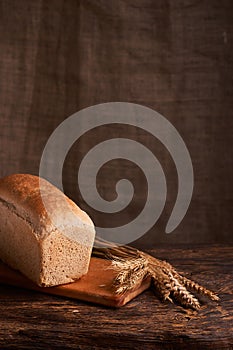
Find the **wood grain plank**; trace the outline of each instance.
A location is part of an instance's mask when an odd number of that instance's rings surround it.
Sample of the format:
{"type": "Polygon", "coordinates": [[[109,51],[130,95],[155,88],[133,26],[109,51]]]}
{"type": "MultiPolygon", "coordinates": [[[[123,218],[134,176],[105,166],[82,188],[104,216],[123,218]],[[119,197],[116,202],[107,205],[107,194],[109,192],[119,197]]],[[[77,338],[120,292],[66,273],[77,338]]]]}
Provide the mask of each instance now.
{"type": "Polygon", "coordinates": [[[52,287],[40,287],[33,283],[20,273],[10,268],[1,262],[0,263],[0,282],[10,285],[38,291],[44,293],[58,295],[104,305],[115,307],[119,307],[124,305],[145,290],[150,287],[150,280],[149,278],[143,281],[142,285],[136,289],[123,295],[115,295],[112,287],[112,283],[116,273],[110,267],[111,263],[107,260],[93,257],[91,259],[88,273],[77,281],[73,283],[52,287]]]}
{"type": "Polygon", "coordinates": [[[121,308],[111,308],[92,304],[77,300],[48,295],[24,289],[0,285],[0,348],[7,349],[34,349],[38,350],[47,349],[115,349],[192,350],[233,349],[233,247],[223,246],[199,246],[190,248],[183,246],[174,248],[162,247],[148,252],[159,258],[169,260],[179,271],[219,293],[220,299],[219,303],[211,302],[202,297],[202,306],[199,312],[190,311],[169,303],[161,303],[150,289],[121,308]]]}

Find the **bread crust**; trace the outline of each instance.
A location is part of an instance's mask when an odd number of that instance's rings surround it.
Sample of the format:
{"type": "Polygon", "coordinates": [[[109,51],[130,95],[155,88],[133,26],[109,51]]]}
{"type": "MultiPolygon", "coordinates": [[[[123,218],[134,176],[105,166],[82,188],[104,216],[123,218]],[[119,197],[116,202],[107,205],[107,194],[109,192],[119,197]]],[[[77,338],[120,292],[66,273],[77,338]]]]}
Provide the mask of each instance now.
{"type": "MultiPolygon", "coordinates": [[[[53,212],[56,212],[56,216],[63,218],[64,216],[64,205],[61,205],[61,200],[66,201],[68,209],[72,210],[82,221],[93,227],[93,223],[89,216],[83,211],[70,199],[61,192],[61,191],[44,179],[28,174],[14,174],[0,179],[0,201],[3,201],[14,209],[18,215],[33,225],[35,233],[39,235],[43,234],[43,229],[51,224],[51,218],[47,209],[51,207],[53,212]],[[46,201],[48,207],[45,207],[42,196],[46,201]]],[[[60,223],[64,227],[64,221],[60,223]]]]}
{"type": "Polygon", "coordinates": [[[27,174],[15,174],[0,179],[0,206],[2,213],[2,217],[0,217],[0,258],[12,267],[20,271],[39,285],[50,286],[71,282],[80,277],[87,272],[89,264],[95,233],[94,225],[88,215],[58,189],[47,181],[36,176],[27,174]],[[25,243],[21,243],[25,239],[29,240],[25,243]]]}

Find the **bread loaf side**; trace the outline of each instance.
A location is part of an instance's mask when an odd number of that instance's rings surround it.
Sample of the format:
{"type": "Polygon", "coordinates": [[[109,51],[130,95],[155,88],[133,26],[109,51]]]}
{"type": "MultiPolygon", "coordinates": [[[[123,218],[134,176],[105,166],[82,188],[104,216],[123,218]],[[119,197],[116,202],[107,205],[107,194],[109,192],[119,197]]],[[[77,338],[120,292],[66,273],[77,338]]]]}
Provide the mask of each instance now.
{"type": "Polygon", "coordinates": [[[0,179],[0,259],[13,268],[18,270],[37,284],[41,286],[53,286],[72,282],[87,273],[89,265],[95,234],[94,225],[89,216],[59,190],[47,181],[36,176],[25,174],[15,174],[0,179]]]}

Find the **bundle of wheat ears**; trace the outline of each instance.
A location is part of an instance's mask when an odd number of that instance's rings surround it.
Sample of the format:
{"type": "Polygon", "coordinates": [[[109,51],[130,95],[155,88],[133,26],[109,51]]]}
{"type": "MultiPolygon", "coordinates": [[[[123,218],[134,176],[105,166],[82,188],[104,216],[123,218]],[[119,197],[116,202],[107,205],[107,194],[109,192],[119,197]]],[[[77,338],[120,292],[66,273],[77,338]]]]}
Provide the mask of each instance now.
{"type": "Polygon", "coordinates": [[[148,254],[130,246],[115,246],[115,244],[96,238],[95,243],[95,247],[93,250],[93,255],[104,258],[111,259],[112,268],[116,270],[117,274],[113,282],[113,286],[115,294],[123,294],[133,290],[139,286],[145,278],[151,277],[151,285],[161,300],[173,302],[174,301],[182,306],[198,310],[200,307],[200,302],[189,290],[206,296],[215,301],[219,300],[219,297],[213,292],[193,281],[179,274],[172,265],[165,261],[160,260],[148,254]]]}

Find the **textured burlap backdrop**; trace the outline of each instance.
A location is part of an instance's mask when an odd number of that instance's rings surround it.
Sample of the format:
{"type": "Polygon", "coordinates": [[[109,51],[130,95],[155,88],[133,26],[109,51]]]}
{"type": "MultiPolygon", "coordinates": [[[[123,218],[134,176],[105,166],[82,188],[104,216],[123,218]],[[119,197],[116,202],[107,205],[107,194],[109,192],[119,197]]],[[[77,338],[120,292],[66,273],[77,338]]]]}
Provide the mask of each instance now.
{"type": "Polygon", "coordinates": [[[196,1],[192,0],[98,0],[68,1],[56,0],[50,1],[0,0],[0,176],[18,172],[38,173],[40,157],[47,139],[60,122],[78,110],[99,103],[115,101],[135,102],[155,109],[173,123],[185,141],[190,152],[194,168],[195,184],[193,199],[186,217],[173,234],[165,235],[164,229],[175,201],[177,190],[177,174],[172,160],[165,148],[148,134],[133,128],[104,128],[89,133],[75,144],[66,161],[64,172],[65,191],[91,214],[97,225],[116,226],[128,222],[140,212],[145,202],[145,179],[142,172],[132,163],[118,160],[109,163],[102,170],[98,179],[99,190],[106,199],[114,198],[114,184],[122,176],[133,180],[136,190],[134,201],[127,211],[120,214],[106,215],[94,212],[84,204],[77,189],[77,170],[81,157],[96,143],[109,137],[125,136],[138,140],[155,153],[162,165],[168,181],[168,197],[166,206],[160,219],[152,230],[137,243],[143,246],[154,246],[158,243],[232,242],[233,168],[232,134],[233,130],[232,74],[233,58],[233,2],[229,0],[196,1]]]}

